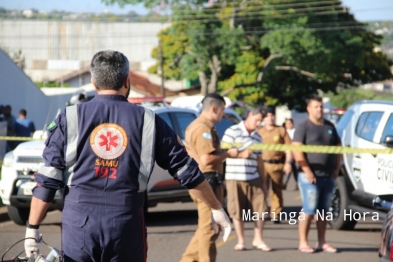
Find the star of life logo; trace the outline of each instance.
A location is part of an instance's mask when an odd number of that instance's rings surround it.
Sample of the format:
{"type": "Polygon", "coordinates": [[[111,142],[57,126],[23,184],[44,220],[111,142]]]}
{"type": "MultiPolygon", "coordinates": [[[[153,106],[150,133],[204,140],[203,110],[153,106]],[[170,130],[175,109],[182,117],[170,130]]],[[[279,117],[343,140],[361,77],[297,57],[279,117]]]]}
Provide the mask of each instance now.
{"type": "Polygon", "coordinates": [[[126,133],[124,129],[120,126],[116,124],[110,124],[106,123],[100,125],[95,128],[91,134],[90,139],[90,145],[94,153],[99,157],[105,159],[115,159],[123,154],[127,146],[128,142],[128,138],[126,133]]]}

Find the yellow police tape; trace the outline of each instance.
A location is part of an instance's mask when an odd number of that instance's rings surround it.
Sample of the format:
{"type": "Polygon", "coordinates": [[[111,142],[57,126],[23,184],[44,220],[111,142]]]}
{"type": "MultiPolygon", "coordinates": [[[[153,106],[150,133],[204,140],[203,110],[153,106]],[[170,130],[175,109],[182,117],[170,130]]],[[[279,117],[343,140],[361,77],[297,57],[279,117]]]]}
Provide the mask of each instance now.
{"type": "MultiPolygon", "coordinates": [[[[300,146],[280,144],[272,144],[254,143],[247,149],[256,150],[284,151],[297,151],[309,153],[315,153],[338,154],[346,153],[349,154],[358,154],[367,153],[375,155],[378,154],[393,154],[393,148],[385,148],[381,149],[369,148],[355,148],[351,147],[329,146],[324,146],[304,145],[300,146]]],[[[0,136],[0,140],[19,141],[44,140],[46,140],[42,138],[40,139],[29,137],[0,136]]],[[[243,144],[241,143],[234,143],[234,144],[222,142],[221,145],[221,149],[228,149],[234,146],[239,147],[243,144]]]]}
{"type": "Polygon", "coordinates": [[[43,138],[39,138],[41,139],[29,137],[24,137],[8,136],[0,136],[0,140],[17,141],[23,141],[40,140],[46,140],[43,138]]]}
{"type": "MultiPolygon", "coordinates": [[[[356,154],[367,153],[375,155],[378,154],[393,154],[393,148],[385,148],[381,149],[369,148],[354,148],[350,147],[330,146],[323,146],[305,145],[297,146],[293,145],[277,144],[270,144],[256,143],[251,145],[248,149],[255,150],[259,150],[282,151],[297,151],[311,153],[341,154],[343,153],[352,154],[356,154]]],[[[242,145],[241,143],[236,143],[232,144],[221,142],[221,148],[226,149],[230,148],[234,146],[238,147],[242,145]]]]}

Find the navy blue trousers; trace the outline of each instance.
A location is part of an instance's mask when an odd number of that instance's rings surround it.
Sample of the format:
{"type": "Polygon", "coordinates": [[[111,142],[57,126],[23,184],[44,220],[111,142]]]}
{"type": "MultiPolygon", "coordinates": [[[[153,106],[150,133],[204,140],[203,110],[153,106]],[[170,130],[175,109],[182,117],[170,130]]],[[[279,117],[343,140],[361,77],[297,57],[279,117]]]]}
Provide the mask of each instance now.
{"type": "Polygon", "coordinates": [[[145,262],[147,250],[146,247],[146,228],[144,224],[143,211],[143,206],[144,198],[143,194],[127,195],[128,196],[112,192],[87,193],[79,190],[70,190],[66,196],[62,219],[62,248],[64,256],[64,261],[75,261],[79,262],[84,261],[104,262],[108,261],[115,262],[122,262],[126,261],[133,262],[145,262]]]}

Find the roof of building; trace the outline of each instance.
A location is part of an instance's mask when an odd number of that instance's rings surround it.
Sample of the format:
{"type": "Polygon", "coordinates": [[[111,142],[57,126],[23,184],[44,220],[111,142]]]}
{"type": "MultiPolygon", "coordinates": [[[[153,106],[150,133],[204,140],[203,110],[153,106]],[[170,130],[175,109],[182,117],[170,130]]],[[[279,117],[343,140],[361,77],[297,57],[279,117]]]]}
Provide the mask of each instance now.
{"type": "MultiPolygon", "coordinates": [[[[151,83],[148,79],[148,78],[132,71],[130,73],[130,78],[131,86],[136,89],[147,95],[154,95],[152,96],[162,95],[161,90],[161,86],[151,83]]],[[[178,92],[172,91],[166,88],[165,89],[165,96],[173,96],[178,94],[178,92]]]]}

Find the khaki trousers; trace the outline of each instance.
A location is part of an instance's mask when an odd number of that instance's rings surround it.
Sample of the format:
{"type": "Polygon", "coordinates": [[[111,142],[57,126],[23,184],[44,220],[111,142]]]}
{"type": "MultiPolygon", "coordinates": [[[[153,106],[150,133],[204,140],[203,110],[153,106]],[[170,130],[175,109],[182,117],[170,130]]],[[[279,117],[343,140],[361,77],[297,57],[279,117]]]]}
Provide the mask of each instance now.
{"type": "MultiPolygon", "coordinates": [[[[212,228],[211,211],[209,207],[203,202],[199,199],[190,193],[190,195],[197,207],[198,215],[198,227],[188,246],[181,259],[180,262],[216,262],[217,252],[215,242],[218,237],[218,233],[217,235],[212,228]]],[[[222,203],[223,199],[223,185],[216,187],[215,194],[218,200],[222,203]]]]}
{"type": "Polygon", "coordinates": [[[276,164],[264,163],[265,177],[266,175],[267,185],[268,188],[271,180],[272,190],[270,205],[270,211],[271,219],[276,219],[278,220],[283,207],[283,196],[282,192],[283,184],[283,178],[284,174],[283,169],[284,165],[282,164],[276,164]]]}

